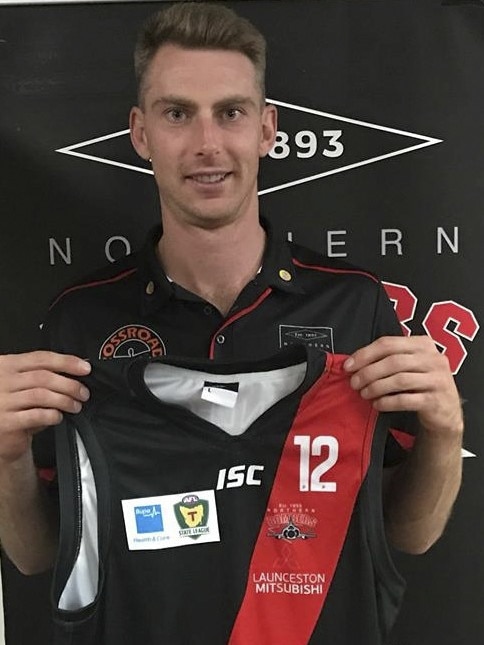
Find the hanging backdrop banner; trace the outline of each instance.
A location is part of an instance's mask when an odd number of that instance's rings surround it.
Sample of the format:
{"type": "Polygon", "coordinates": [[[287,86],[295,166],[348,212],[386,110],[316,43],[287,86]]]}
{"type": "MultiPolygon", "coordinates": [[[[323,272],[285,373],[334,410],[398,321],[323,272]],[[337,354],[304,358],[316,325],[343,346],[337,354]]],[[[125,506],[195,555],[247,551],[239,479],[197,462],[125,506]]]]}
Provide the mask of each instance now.
{"type": "MultiPolygon", "coordinates": [[[[484,472],[479,466],[484,455],[482,377],[483,345],[478,331],[484,316],[480,260],[484,226],[484,5],[482,1],[396,0],[265,0],[226,3],[254,22],[267,37],[269,50],[268,99],[280,110],[277,143],[261,167],[260,190],[262,211],[295,241],[376,271],[384,281],[407,334],[429,334],[448,358],[465,403],[467,427],[464,456],[464,486],[444,538],[424,557],[398,556],[398,563],[408,582],[407,599],[389,645],[475,645],[483,639],[484,552],[482,548],[484,472]]],[[[148,229],[160,219],[158,199],[150,168],[131,151],[127,127],[128,112],[136,97],[131,55],[139,23],[161,4],[136,2],[0,6],[0,227],[1,287],[0,353],[24,351],[39,346],[39,330],[49,301],[68,283],[141,245],[148,229]]],[[[23,578],[7,561],[4,565],[7,644],[50,645],[49,576],[23,578]]]]}

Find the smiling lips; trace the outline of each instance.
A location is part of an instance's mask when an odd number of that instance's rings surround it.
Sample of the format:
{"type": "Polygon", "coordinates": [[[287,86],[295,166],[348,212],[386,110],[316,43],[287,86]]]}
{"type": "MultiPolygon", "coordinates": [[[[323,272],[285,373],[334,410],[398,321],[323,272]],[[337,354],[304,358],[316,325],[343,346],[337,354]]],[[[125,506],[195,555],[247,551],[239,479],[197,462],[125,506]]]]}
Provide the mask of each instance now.
{"type": "Polygon", "coordinates": [[[188,175],[187,178],[199,184],[210,185],[221,183],[224,179],[232,173],[226,172],[204,173],[199,173],[188,175]]]}

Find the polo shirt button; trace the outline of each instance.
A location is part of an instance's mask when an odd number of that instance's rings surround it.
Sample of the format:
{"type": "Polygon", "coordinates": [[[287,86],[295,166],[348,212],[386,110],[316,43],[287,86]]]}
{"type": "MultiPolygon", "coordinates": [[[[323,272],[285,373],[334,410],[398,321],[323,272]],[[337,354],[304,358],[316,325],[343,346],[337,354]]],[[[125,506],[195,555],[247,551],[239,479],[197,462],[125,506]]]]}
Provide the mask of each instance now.
{"type": "Polygon", "coordinates": [[[219,334],[216,336],[216,340],[217,344],[221,345],[222,344],[225,342],[225,337],[223,334],[219,334]]]}
{"type": "Polygon", "coordinates": [[[205,315],[211,315],[212,313],[212,307],[208,305],[206,305],[203,310],[205,315]]]}
{"type": "Polygon", "coordinates": [[[290,272],[284,269],[280,269],[278,274],[281,279],[286,282],[288,282],[292,280],[292,276],[290,272]]]}
{"type": "Polygon", "coordinates": [[[146,286],[146,288],[145,290],[147,295],[151,295],[153,294],[155,290],[155,286],[153,281],[149,281],[146,286]]]}

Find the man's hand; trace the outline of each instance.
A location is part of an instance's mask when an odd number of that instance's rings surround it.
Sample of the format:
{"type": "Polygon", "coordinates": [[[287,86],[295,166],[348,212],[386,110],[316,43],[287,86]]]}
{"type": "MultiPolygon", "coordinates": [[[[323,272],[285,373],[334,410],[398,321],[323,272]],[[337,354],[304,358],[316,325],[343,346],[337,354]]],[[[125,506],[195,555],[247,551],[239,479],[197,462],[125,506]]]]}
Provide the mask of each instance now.
{"type": "Polygon", "coordinates": [[[33,433],[60,422],[64,412],[77,413],[89,396],[88,390],[73,377],[84,376],[90,372],[90,366],[88,362],[74,356],[45,351],[37,351],[29,353],[5,355],[0,356],[0,461],[12,462],[23,456],[30,448],[33,433]]]}
{"type": "Polygon", "coordinates": [[[57,538],[57,512],[37,476],[31,449],[32,434],[61,421],[63,412],[79,412],[83,402],[89,398],[89,391],[75,379],[90,372],[90,364],[74,356],[42,351],[36,352],[0,356],[0,538],[2,546],[21,572],[28,574],[40,572],[52,566],[56,552],[57,538]]]}
{"type": "Polygon", "coordinates": [[[430,433],[462,433],[463,423],[460,398],[446,357],[439,353],[433,341],[427,336],[412,336],[410,337],[382,337],[367,346],[356,351],[345,363],[345,367],[351,375],[350,383],[354,389],[359,390],[362,397],[371,401],[378,411],[417,411],[421,426],[430,433]]]}
{"type": "Polygon", "coordinates": [[[414,554],[423,553],[440,537],[446,525],[460,486],[462,474],[462,452],[463,418],[459,395],[446,357],[439,353],[431,339],[426,336],[408,337],[383,337],[354,353],[346,362],[345,367],[350,376],[351,385],[379,411],[416,411],[421,425],[413,448],[405,461],[395,468],[385,470],[383,495],[386,533],[395,548],[414,554]]]}

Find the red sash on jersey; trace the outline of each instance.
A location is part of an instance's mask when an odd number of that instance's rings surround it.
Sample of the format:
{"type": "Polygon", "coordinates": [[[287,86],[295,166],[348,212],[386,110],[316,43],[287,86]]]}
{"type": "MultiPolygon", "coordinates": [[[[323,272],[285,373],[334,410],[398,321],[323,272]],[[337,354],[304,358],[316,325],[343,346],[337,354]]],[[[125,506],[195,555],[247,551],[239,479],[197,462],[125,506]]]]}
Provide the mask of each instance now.
{"type": "Polygon", "coordinates": [[[294,645],[307,645],[324,605],[343,546],[358,493],[369,466],[371,447],[377,414],[368,402],[350,387],[348,377],[342,366],[347,356],[328,354],[325,372],[304,396],[285,442],[262,525],[252,555],[245,594],[229,640],[229,645],[279,645],[283,643],[294,645]],[[299,490],[307,486],[312,490],[299,490]]]}

